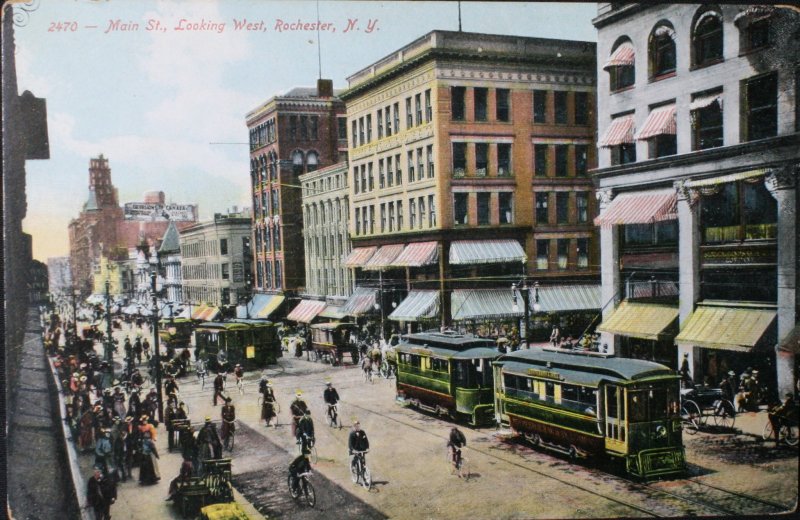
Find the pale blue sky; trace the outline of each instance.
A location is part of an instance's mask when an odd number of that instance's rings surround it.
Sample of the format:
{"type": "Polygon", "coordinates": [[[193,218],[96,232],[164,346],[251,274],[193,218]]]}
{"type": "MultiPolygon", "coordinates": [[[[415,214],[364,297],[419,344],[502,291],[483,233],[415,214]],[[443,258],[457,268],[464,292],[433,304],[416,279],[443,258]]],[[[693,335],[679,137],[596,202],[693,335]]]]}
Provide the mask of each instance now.
{"type": "MultiPolygon", "coordinates": [[[[108,158],[121,203],[139,201],[147,190],[163,190],[171,202],[199,204],[201,220],[234,206],[248,205],[249,166],[247,144],[210,145],[214,142],[247,143],[246,113],[267,99],[297,86],[314,86],[318,76],[317,33],[312,31],[275,32],[276,20],[315,22],[318,3],[245,0],[146,1],[142,0],[42,0],[38,9],[30,13],[26,26],[15,28],[19,91],[29,90],[47,100],[51,160],[28,162],[28,214],[23,227],[34,236],[33,253],[39,260],[68,254],[68,221],[77,216],[88,194],[88,160],[102,153],[108,158]],[[180,20],[225,23],[224,31],[174,31],[180,20]],[[234,31],[233,20],[264,21],[266,31],[234,31]],[[105,32],[111,20],[139,23],[139,31],[105,32]],[[167,31],[146,31],[150,19],[160,21],[167,31]]],[[[321,32],[323,76],[333,80],[335,88],[346,88],[346,77],[432,30],[458,30],[457,2],[336,2],[320,1],[319,20],[334,24],[336,32],[321,32]],[[358,19],[362,31],[345,33],[348,19],[358,19]],[[377,31],[365,34],[366,21],[377,20],[377,31]]],[[[462,9],[463,31],[596,41],[596,32],[590,21],[596,14],[596,4],[508,3],[463,2],[462,9]]]]}

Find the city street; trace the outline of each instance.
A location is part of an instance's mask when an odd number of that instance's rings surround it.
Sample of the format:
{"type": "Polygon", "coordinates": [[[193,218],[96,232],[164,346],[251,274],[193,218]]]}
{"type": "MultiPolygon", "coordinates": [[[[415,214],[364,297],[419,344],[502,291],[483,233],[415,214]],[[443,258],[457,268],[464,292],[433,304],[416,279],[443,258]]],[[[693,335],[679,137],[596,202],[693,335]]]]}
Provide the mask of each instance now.
{"type": "MultiPolygon", "coordinates": [[[[505,430],[460,426],[467,438],[468,481],[451,474],[445,458],[447,437],[452,422],[404,407],[395,400],[394,381],[376,378],[373,383],[364,382],[361,370],[353,366],[335,367],[290,356],[263,371],[272,382],[281,410],[279,428],[267,428],[259,421],[258,382],[262,372],[247,372],[242,395],[229,377],[227,391],[237,408],[239,429],[232,453],[235,487],[255,508],[267,517],[313,518],[321,516],[337,518],[450,518],[615,517],[768,514],[791,510],[796,502],[798,451],[759,440],[745,431],[738,433],[701,432],[693,436],[683,435],[691,473],[686,478],[645,483],[632,481],[620,472],[613,473],[604,460],[572,462],[560,455],[535,450],[505,430]],[[318,492],[315,510],[291,500],[286,491],[286,468],[298,450],[291,435],[289,405],[299,389],[315,420],[318,457],[312,480],[318,492]],[[370,491],[352,484],[348,468],[347,438],[354,417],[359,419],[371,442],[367,461],[375,484],[370,491]],[[325,425],[322,394],[327,380],[331,380],[341,396],[342,430],[325,425]]],[[[207,378],[204,390],[194,374],[179,380],[181,398],[189,405],[192,423],[200,424],[207,415],[219,422],[220,406],[212,406],[211,380],[207,378]]],[[[756,432],[766,419],[766,412],[740,414],[737,426],[756,432]]]]}

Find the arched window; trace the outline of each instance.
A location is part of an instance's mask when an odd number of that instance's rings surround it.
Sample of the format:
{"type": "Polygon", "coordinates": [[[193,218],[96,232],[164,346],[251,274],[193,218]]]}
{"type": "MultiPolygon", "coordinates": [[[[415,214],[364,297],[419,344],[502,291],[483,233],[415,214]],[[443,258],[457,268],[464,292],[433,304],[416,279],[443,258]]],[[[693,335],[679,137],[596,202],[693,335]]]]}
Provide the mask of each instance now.
{"type": "Polygon", "coordinates": [[[267,163],[266,158],[263,154],[259,160],[260,164],[259,167],[259,171],[260,181],[265,183],[267,179],[266,174],[267,176],[267,163]]]}
{"type": "Polygon", "coordinates": [[[251,187],[255,188],[259,181],[258,175],[259,171],[259,163],[257,159],[251,159],[250,167],[251,181],[251,187]]]}
{"type": "Polygon", "coordinates": [[[318,156],[317,152],[313,151],[308,151],[306,158],[306,168],[307,172],[315,171],[318,167],[318,156]]]}
{"type": "Polygon", "coordinates": [[[740,31],[740,53],[748,52],[768,46],[770,43],[770,30],[771,18],[775,11],[775,7],[767,5],[752,5],[739,12],[734,19],[734,24],[736,24],[740,31]]]}
{"type": "Polygon", "coordinates": [[[705,66],[722,60],[723,56],[723,33],[722,16],[717,10],[707,9],[699,12],[693,25],[692,44],[692,65],[695,67],[705,66]]]}
{"type": "Polygon", "coordinates": [[[623,37],[616,42],[609,58],[604,65],[603,69],[608,71],[610,76],[610,91],[620,90],[634,85],[635,81],[635,54],[633,46],[631,42],[627,37],[623,37]]]}
{"type": "Polygon", "coordinates": [[[303,174],[303,164],[304,160],[303,151],[297,150],[292,153],[292,161],[293,173],[298,174],[303,174]]]}
{"type": "Polygon", "coordinates": [[[649,76],[651,80],[656,80],[663,76],[674,72],[676,68],[676,52],[675,39],[676,35],[674,30],[670,23],[664,21],[655,26],[649,38],[649,76]]]}
{"type": "Polygon", "coordinates": [[[278,165],[277,154],[272,150],[269,154],[269,179],[273,181],[277,180],[277,175],[278,165]]]}

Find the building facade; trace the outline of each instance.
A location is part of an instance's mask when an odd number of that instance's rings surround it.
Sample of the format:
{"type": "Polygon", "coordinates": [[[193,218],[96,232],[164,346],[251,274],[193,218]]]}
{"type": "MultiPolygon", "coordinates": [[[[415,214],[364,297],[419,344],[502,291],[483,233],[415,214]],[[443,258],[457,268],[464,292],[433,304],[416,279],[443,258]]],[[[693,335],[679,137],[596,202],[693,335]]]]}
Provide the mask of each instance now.
{"type": "Polygon", "coordinates": [[[173,221],[171,221],[158,249],[158,254],[161,260],[161,266],[163,271],[165,299],[170,302],[183,302],[181,271],[181,263],[180,238],[178,230],[173,221]]]}
{"type": "Polygon", "coordinates": [[[346,265],[357,269],[358,284],[391,291],[376,307],[395,310],[404,296],[419,289],[436,311],[443,326],[452,320],[499,316],[521,316],[522,306],[512,311],[511,284],[534,278],[543,283],[597,279],[593,219],[595,211],[593,184],[586,171],[594,164],[594,112],[595,64],[594,43],[457,32],[433,31],[347,78],[350,88],[341,95],[347,104],[350,152],[350,232],[355,250],[346,265]],[[497,289],[490,297],[502,298],[506,311],[478,306],[474,314],[464,314],[465,301],[482,301],[482,297],[452,292],[477,287],[497,289]]]}
{"type": "Polygon", "coordinates": [[[621,355],[656,359],[676,367],[684,356],[689,359],[695,381],[716,384],[729,369],[738,374],[748,366],[760,369],[762,381],[783,393],[794,389],[796,366],[795,353],[777,347],[796,325],[798,307],[797,280],[797,179],[800,162],[798,131],[798,13],[790,9],[761,6],[694,4],[669,5],[601,3],[594,23],[598,30],[598,169],[593,172],[602,209],[596,222],[600,227],[604,342],[621,355]]]}
{"type": "Polygon", "coordinates": [[[62,257],[52,257],[47,259],[49,292],[54,295],[64,296],[68,296],[72,294],[72,281],[68,256],[62,257]]]}
{"type": "Polygon", "coordinates": [[[305,256],[305,295],[312,297],[349,297],[352,291],[351,271],[344,267],[343,260],[351,251],[348,229],[349,220],[348,165],[344,162],[300,176],[303,198],[303,225],[305,256]]]}
{"type": "Polygon", "coordinates": [[[180,232],[181,275],[183,299],[194,306],[204,304],[216,307],[235,305],[245,292],[249,290],[251,281],[252,251],[250,246],[251,228],[250,214],[244,213],[216,214],[212,220],[196,224],[180,232]]]}
{"type": "Polygon", "coordinates": [[[296,88],[284,95],[275,96],[246,115],[246,121],[250,135],[250,172],[252,193],[253,263],[255,269],[254,288],[257,293],[281,294],[287,291],[295,292],[305,287],[304,242],[302,228],[302,198],[299,176],[342,161],[347,151],[344,117],[344,104],[334,94],[331,80],[319,80],[317,88],[296,88]]]}

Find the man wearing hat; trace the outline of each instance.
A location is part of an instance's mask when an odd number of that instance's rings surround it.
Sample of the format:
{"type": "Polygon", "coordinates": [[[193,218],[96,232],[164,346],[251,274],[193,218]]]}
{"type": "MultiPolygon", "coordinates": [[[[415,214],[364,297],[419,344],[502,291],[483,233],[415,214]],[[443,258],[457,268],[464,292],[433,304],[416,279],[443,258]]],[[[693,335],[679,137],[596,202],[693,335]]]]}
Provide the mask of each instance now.
{"type": "Polygon", "coordinates": [[[142,345],[141,338],[137,336],[137,337],[133,345],[133,351],[137,361],[137,364],[141,364],[142,360],[142,345]]]}
{"type": "Polygon", "coordinates": [[[206,416],[204,425],[198,433],[197,437],[200,459],[217,459],[221,458],[222,450],[222,444],[215,426],[211,420],[211,417],[206,416]]]}
{"type": "Polygon", "coordinates": [[[226,449],[230,450],[231,437],[235,434],[235,424],[236,414],[235,407],[232,403],[232,399],[229,397],[225,397],[225,404],[221,410],[222,427],[221,428],[221,438],[226,449]]]}
{"type": "Polygon", "coordinates": [[[167,430],[168,450],[172,451],[175,446],[175,430],[172,422],[176,419],[176,413],[177,409],[175,400],[168,400],[167,408],[164,412],[164,422],[167,430]]]}
{"type": "Polygon", "coordinates": [[[292,435],[297,437],[297,427],[300,419],[305,416],[305,412],[308,411],[308,406],[302,398],[302,391],[297,390],[295,399],[290,406],[290,412],[292,416],[292,435]]]}
{"type": "Polygon", "coordinates": [[[777,406],[768,411],[768,419],[772,427],[775,443],[778,444],[780,440],[780,429],[787,421],[792,410],[796,415],[797,411],[796,411],[792,393],[786,393],[784,397],[784,401],[777,406]]]}
{"type": "Polygon", "coordinates": [[[87,489],[87,501],[94,511],[96,520],[110,520],[110,507],[117,499],[116,485],[113,479],[104,477],[101,468],[95,467],[93,476],[88,480],[87,489]]]}
{"type": "Polygon", "coordinates": [[[95,448],[95,467],[101,468],[105,476],[108,476],[113,454],[113,448],[111,442],[109,429],[105,428],[101,430],[101,434],[96,443],[95,448]]]}
{"type": "Polygon", "coordinates": [[[369,450],[369,441],[365,431],[361,430],[360,422],[356,417],[353,422],[353,426],[348,439],[348,446],[349,454],[351,457],[351,468],[355,460],[353,452],[364,452],[369,450]]]}
{"type": "Polygon", "coordinates": [[[680,369],[682,388],[691,388],[693,383],[690,372],[689,361],[689,353],[684,353],[680,369]]]}
{"type": "Polygon", "coordinates": [[[126,414],[125,397],[121,390],[120,386],[115,386],[113,390],[113,396],[112,394],[113,403],[113,407],[116,413],[120,417],[124,417],[126,414]]]}
{"type": "Polygon", "coordinates": [[[274,417],[276,421],[273,427],[277,428],[277,415],[275,412],[275,397],[271,382],[266,379],[266,376],[262,376],[259,389],[263,397],[261,413],[261,419],[265,421],[268,428],[273,417],[274,417]]]}
{"type": "Polygon", "coordinates": [[[223,373],[219,372],[215,378],[213,384],[214,391],[213,402],[213,406],[216,406],[218,398],[222,398],[224,400],[223,392],[224,390],[224,382],[225,384],[223,373]]]}
{"type": "Polygon", "coordinates": [[[331,381],[326,381],[326,388],[323,394],[324,401],[327,406],[327,413],[331,420],[331,424],[335,424],[337,420],[335,408],[340,399],[337,390],[333,386],[331,381]]]}
{"type": "Polygon", "coordinates": [[[310,448],[314,446],[315,440],[314,424],[310,414],[310,410],[306,410],[303,416],[299,419],[297,429],[297,442],[301,447],[301,451],[306,446],[310,448]]]}

